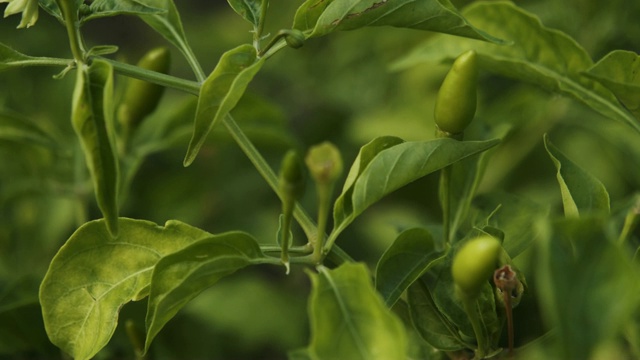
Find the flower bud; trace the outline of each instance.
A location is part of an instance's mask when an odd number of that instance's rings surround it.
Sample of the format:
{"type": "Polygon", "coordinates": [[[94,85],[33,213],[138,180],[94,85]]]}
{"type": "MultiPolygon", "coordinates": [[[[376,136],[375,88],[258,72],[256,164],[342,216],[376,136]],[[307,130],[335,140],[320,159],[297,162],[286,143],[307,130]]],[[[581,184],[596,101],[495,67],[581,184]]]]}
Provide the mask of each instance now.
{"type": "Polygon", "coordinates": [[[288,29],[290,30],[286,30],[285,40],[288,46],[292,48],[297,49],[303,46],[305,42],[306,38],[303,33],[299,30],[295,29],[288,29]]]}
{"type": "Polygon", "coordinates": [[[305,159],[306,164],[314,180],[319,184],[332,184],[342,174],[343,165],[340,152],[334,145],[329,142],[325,142],[312,147],[309,151],[305,159]]]}
{"type": "Polygon", "coordinates": [[[300,157],[294,150],[290,150],[285,155],[282,161],[279,177],[279,187],[284,196],[293,201],[297,200],[303,195],[305,187],[305,177],[300,157]]]}

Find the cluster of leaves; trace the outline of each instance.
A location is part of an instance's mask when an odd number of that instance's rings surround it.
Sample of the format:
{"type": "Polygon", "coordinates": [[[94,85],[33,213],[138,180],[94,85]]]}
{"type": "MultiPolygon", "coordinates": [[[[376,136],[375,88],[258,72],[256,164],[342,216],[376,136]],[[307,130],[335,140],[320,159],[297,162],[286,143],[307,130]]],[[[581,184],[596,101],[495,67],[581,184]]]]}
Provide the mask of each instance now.
{"type": "MultiPolygon", "coordinates": [[[[244,268],[281,266],[279,246],[246,231],[229,230],[213,233],[174,219],[159,227],[153,222],[122,217],[122,207],[136,199],[135,182],[145,158],[188,143],[183,165],[197,167],[196,156],[206,157],[212,139],[230,135],[276,194],[282,199],[276,176],[252,141],[265,141],[265,124],[255,124],[255,118],[268,117],[272,108],[246,91],[257,77],[293,37],[310,45],[337,31],[386,26],[439,32],[392,65],[395,70],[413,69],[420,63],[447,63],[469,48],[477,51],[482,70],[576,99],[594,122],[583,126],[598,129],[609,142],[618,142],[614,156],[640,160],[638,145],[640,84],[638,54],[616,49],[596,63],[570,35],[543,26],[536,16],[509,2],[476,2],[460,12],[448,1],[307,0],[295,9],[292,25],[263,45],[267,0],[228,0],[230,7],[250,25],[254,41],[223,52],[212,72],[207,77],[190,46],[177,8],[171,0],[104,1],[42,0],[35,3],[67,27],[73,59],[29,56],[0,43],[0,70],[37,66],[63,66],[62,77],[76,71],[70,122],[80,145],[69,146],[65,134],[47,132],[47,126],[5,111],[0,116],[1,150],[23,148],[28,164],[44,172],[58,162],[54,175],[41,176],[4,162],[7,173],[20,174],[26,182],[13,181],[0,191],[2,206],[35,189],[61,195],[48,197],[64,222],[47,213],[51,227],[41,223],[44,236],[63,236],[74,219],[80,224],[74,232],[50,260],[44,277],[6,287],[10,263],[0,268],[0,328],[0,350],[10,353],[28,350],[50,353],[51,348],[41,331],[14,332],[35,316],[51,342],[76,359],[107,356],[126,303],[144,300],[145,341],[137,341],[135,325],[129,330],[138,357],[152,349],[165,326],[202,291],[224,284],[223,278],[244,268]],[[81,26],[96,18],[135,15],[180,51],[197,81],[147,71],[107,58],[117,47],[101,45],[86,49],[81,26]],[[124,147],[123,127],[114,119],[115,74],[136,77],[198,96],[169,111],[156,113],[143,122],[124,147]],[[93,200],[103,219],[87,221],[93,200]],[[37,300],[33,284],[40,284],[37,300]]],[[[456,295],[450,269],[454,253],[465,240],[486,233],[496,237],[529,281],[525,299],[515,313],[516,323],[539,325],[517,328],[518,357],[574,358],[639,356],[637,295],[640,291],[637,230],[638,201],[629,190],[618,190],[613,207],[605,185],[553,145],[544,133],[554,130],[552,120],[531,121],[523,125],[506,116],[514,110],[534,115],[529,99],[549,99],[526,87],[522,100],[504,98],[476,120],[465,136],[473,140],[432,139],[426,130],[415,142],[381,133],[360,147],[333,207],[333,227],[322,245],[326,263],[319,265],[306,246],[290,248],[292,264],[307,265],[311,288],[308,304],[310,338],[302,349],[288,353],[290,358],[351,358],[372,359],[470,357],[481,341],[491,344],[485,356],[502,356],[504,315],[488,280],[476,302],[482,321],[481,335],[476,332],[456,295]],[[405,190],[446,168],[451,172],[448,196],[439,195],[451,211],[446,239],[441,219],[413,224],[403,220],[394,230],[371,272],[334,243],[353,236],[357,221],[377,221],[374,209],[392,192],[401,200],[405,190]],[[558,184],[544,188],[542,199],[560,198],[560,208],[531,201],[530,197],[491,191],[535,147],[542,148],[545,162],[556,167],[558,184]]],[[[310,245],[325,235],[299,205],[294,214],[310,245]]],[[[274,140],[280,147],[300,146],[276,119],[274,140]]],[[[625,174],[632,190],[640,187],[640,178],[629,171],[625,174]]],[[[232,176],[219,176],[230,186],[241,174],[231,165],[232,176]]],[[[237,211],[246,211],[254,200],[237,201],[237,211]]],[[[357,245],[370,248],[376,239],[366,236],[357,245]]],[[[22,16],[34,25],[32,6],[22,16]]],[[[277,228],[278,216],[270,216],[270,230],[277,228]]],[[[14,230],[0,227],[0,235],[12,235],[14,230]]],[[[11,242],[0,242],[9,251],[11,242]]]]}

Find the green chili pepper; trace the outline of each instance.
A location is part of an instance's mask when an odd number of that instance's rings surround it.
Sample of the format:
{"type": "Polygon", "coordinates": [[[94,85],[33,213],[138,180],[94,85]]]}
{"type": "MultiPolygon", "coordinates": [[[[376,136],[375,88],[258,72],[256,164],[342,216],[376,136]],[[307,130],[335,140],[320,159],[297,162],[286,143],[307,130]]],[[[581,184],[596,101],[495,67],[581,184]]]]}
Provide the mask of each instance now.
{"type": "Polygon", "coordinates": [[[291,150],[285,154],[282,162],[279,177],[279,188],[281,192],[283,217],[281,233],[281,245],[282,247],[281,260],[287,269],[287,275],[289,272],[289,257],[288,252],[291,240],[290,237],[290,232],[295,202],[303,195],[305,188],[305,177],[301,159],[295,151],[291,150]]]}
{"type": "MultiPolygon", "coordinates": [[[[143,119],[155,110],[164,91],[164,87],[141,80],[135,79],[130,79],[126,88],[123,100],[118,109],[118,118],[121,124],[129,131],[134,129],[140,124],[143,119]]],[[[144,69],[166,74],[169,72],[170,64],[170,53],[167,47],[160,47],[151,50],[140,59],[137,66],[144,69]]]]}
{"type": "Polygon", "coordinates": [[[452,273],[454,282],[456,286],[460,291],[460,295],[465,297],[474,298],[479,294],[482,288],[492,276],[498,266],[501,252],[501,245],[499,241],[492,236],[485,235],[472,239],[462,245],[454,257],[452,265],[452,273]]]}
{"type": "Polygon", "coordinates": [[[445,78],[441,86],[436,100],[434,117],[436,125],[439,130],[453,135],[462,133],[471,122],[475,114],[477,102],[477,93],[478,63],[476,51],[471,50],[464,53],[457,58],[445,78]]]}

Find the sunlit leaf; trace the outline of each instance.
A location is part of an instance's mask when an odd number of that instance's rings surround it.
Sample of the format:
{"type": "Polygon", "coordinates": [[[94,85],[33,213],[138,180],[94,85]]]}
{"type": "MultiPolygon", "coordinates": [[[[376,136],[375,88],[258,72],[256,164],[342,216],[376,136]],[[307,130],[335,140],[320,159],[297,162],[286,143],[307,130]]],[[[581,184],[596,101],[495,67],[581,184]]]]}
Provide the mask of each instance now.
{"type": "Polygon", "coordinates": [[[547,151],[557,170],[557,179],[559,183],[563,202],[565,215],[568,217],[577,217],[582,213],[599,211],[608,213],[610,209],[608,192],[600,181],[579,167],[558,150],[549,140],[545,134],[544,143],[547,151]]]}
{"type": "Polygon", "coordinates": [[[406,142],[391,147],[378,153],[363,170],[357,170],[360,174],[353,185],[346,191],[342,193],[336,202],[334,209],[334,221],[335,227],[329,237],[334,238],[360,214],[370,206],[392,192],[418,179],[467,157],[484,151],[498,144],[499,140],[461,142],[450,139],[439,139],[427,141],[406,142]]]}
{"type": "Polygon", "coordinates": [[[577,358],[588,359],[595,349],[620,333],[629,321],[634,321],[633,314],[637,314],[638,295],[640,291],[638,268],[632,264],[627,253],[607,238],[602,219],[596,218],[584,217],[579,219],[572,218],[540,225],[543,235],[537,243],[537,255],[532,263],[534,266],[537,291],[541,306],[541,311],[548,325],[556,330],[555,353],[561,358],[577,358]]]}
{"type": "Polygon", "coordinates": [[[229,4],[233,9],[237,13],[254,26],[255,29],[259,26],[262,9],[262,0],[227,0],[229,4]]]}
{"type": "Polygon", "coordinates": [[[437,63],[445,61],[452,61],[463,52],[473,49],[478,53],[479,63],[482,69],[519,80],[535,84],[545,89],[567,95],[590,107],[597,112],[609,118],[624,122],[640,132],[640,122],[622,106],[610,91],[598,83],[581,74],[592,66],[593,62],[585,50],[569,36],[559,31],[543,26],[538,18],[510,2],[492,1],[474,3],[463,11],[463,15],[476,26],[496,36],[513,42],[513,44],[501,46],[467,39],[436,36],[419,46],[395,64],[394,69],[403,69],[422,63],[437,63]]]}
{"type": "Polygon", "coordinates": [[[194,126],[194,130],[184,162],[185,167],[190,165],[194,160],[212,128],[236,106],[250,82],[264,64],[265,58],[258,59],[255,48],[247,43],[224,53],[213,71],[201,86],[194,126]]]}
{"type": "Polygon", "coordinates": [[[179,251],[162,258],[155,267],[151,281],[148,309],[146,319],[147,328],[146,349],[148,349],[153,339],[163,327],[180,309],[204,290],[215,284],[220,279],[248,265],[264,263],[265,259],[256,240],[247,234],[239,232],[230,232],[201,239],[179,251]]]}
{"type": "Polygon", "coordinates": [[[640,118],[640,56],[635,52],[620,50],[615,50],[608,54],[592,67],[588,69],[585,75],[599,82],[613,92],[627,108],[638,118],[640,118]]]}
{"type": "Polygon", "coordinates": [[[120,218],[120,231],[117,237],[113,238],[108,231],[103,220],[92,221],[80,227],[69,239],[56,255],[52,261],[40,288],[40,300],[46,330],[52,342],[76,359],[90,359],[107,344],[116,328],[120,308],[126,303],[145,297],[148,293],[153,268],[161,258],[178,250],[209,234],[198,229],[177,221],[168,221],[163,228],[151,222],[120,218]]]}
{"type": "Polygon", "coordinates": [[[434,240],[430,233],[426,229],[418,228],[403,231],[389,248],[385,252],[379,260],[376,270],[376,288],[381,294],[387,306],[390,307],[397,301],[405,290],[436,262],[444,256],[443,252],[437,251],[434,240]]]}
{"type": "Polygon", "coordinates": [[[115,135],[113,113],[113,68],[109,63],[97,59],[88,67],[79,67],[77,71],[77,78],[73,97],[72,124],[81,144],[93,183],[97,202],[107,223],[108,230],[115,236],[118,231],[118,185],[119,177],[118,160],[115,153],[115,135]]]}
{"type": "Polygon", "coordinates": [[[294,28],[305,31],[308,37],[316,37],[325,35],[334,31],[358,29],[367,26],[390,26],[432,31],[501,43],[502,41],[476,28],[468,22],[448,0],[322,0],[308,0],[298,8],[294,20],[294,28]]]}
{"type": "Polygon", "coordinates": [[[364,360],[381,359],[404,359],[406,355],[406,336],[403,324],[385,305],[374,289],[365,265],[349,263],[332,270],[319,266],[319,274],[310,274],[313,288],[310,298],[309,312],[311,324],[311,343],[309,348],[312,358],[323,359],[360,359],[364,360]]]}
{"type": "Polygon", "coordinates": [[[445,315],[439,310],[435,303],[429,290],[420,279],[409,287],[407,296],[410,309],[411,317],[414,327],[423,339],[436,348],[440,350],[451,351],[460,350],[468,347],[461,338],[455,325],[449,321],[445,315]]]}
{"type": "Polygon", "coordinates": [[[113,16],[122,15],[143,15],[162,14],[167,12],[167,10],[146,5],[144,2],[135,0],[94,0],[89,7],[89,14],[81,18],[81,22],[85,22],[93,19],[113,16]]]}

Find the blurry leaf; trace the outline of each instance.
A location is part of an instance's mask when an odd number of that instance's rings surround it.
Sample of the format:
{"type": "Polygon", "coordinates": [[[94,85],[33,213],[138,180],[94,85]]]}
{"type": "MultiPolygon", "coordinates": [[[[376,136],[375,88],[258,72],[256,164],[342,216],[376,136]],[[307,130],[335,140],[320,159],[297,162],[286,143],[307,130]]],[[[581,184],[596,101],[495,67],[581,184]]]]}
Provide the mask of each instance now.
{"type": "Polygon", "coordinates": [[[608,54],[597,63],[586,71],[585,75],[599,82],[613,92],[627,108],[638,118],[640,118],[640,56],[635,52],[620,50],[615,50],[608,54]]]}
{"type": "Polygon", "coordinates": [[[441,252],[436,250],[433,238],[429,232],[425,229],[419,228],[413,228],[402,232],[389,248],[385,252],[379,260],[376,270],[376,288],[381,294],[387,306],[392,307],[406,289],[434,264],[445,255],[441,252]]]}
{"type": "Polygon", "coordinates": [[[64,22],[61,11],[57,4],[55,0],[39,0],[39,5],[46,11],[51,15],[58,19],[60,22],[64,22]]]}
{"type": "Polygon", "coordinates": [[[392,192],[420,178],[472,155],[486,150],[498,144],[500,140],[476,141],[462,142],[450,139],[438,139],[429,141],[407,142],[393,146],[378,153],[370,161],[362,171],[358,168],[349,173],[360,173],[352,186],[341,194],[335,204],[334,211],[334,228],[329,237],[335,238],[360,214],[370,206],[392,192]]]}
{"type": "Polygon", "coordinates": [[[584,218],[577,219],[566,219],[540,225],[543,235],[538,243],[536,255],[534,260],[536,284],[542,312],[549,326],[556,328],[556,354],[561,358],[572,358],[589,359],[595,348],[614,338],[629,321],[633,321],[633,314],[637,312],[640,287],[638,268],[631,264],[628,255],[607,238],[601,218],[584,218]]]}
{"type": "Polygon", "coordinates": [[[92,221],[81,226],[69,239],[53,259],[40,288],[40,300],[46,330],[52,342],[76,359],[90,359],[108,343],[116,328],[119,310],[125,303],[145,297],[148,293],[152,269],[162,257],[178,250],[210,234],[198,229],[177,221],[169,221],[162,227],[147,221],[120,218],[120,231],[118,237],[112,238],[108,231],[103,220],[92,221]]]}
{"type": "Polygon", "coordinates": [[[73,98],[72,121],[73,127],[81,143],[87,165],[93,181],[96,199],[111,234],[115,236],[118,231],[118,199],[117,195],[119,176],[118,162],[115,151],[113,108],[113,67],[108,63],[101,60],[95,59],[89,67],[82,67],[78,68],[75,88],[73,98]]]}
{"type": "Polygon", "coordinates": [[[0,306],[0,355],[5,354],[30,353],[36,352],[42,354],[46,354],[53,357],[55,353],[55,347],[51,346],[44,329],[40,307],[36,298],[31,301],[24,301],[10,305],[0,306]]]}
{"type": "Polygon", "coordinates": [[[5,114],[0,114],[0,140],[4,140],[21,143],[26,143],[53,148],[57,146],[56,140],[49,135],[45,130],[40,128],[38,124],[27,119],[5,114]]]}
{"type": "Polygon", "coordinates": [[[262,0],[227,0],[229,4],[233,9],[233,10],[247,21],[252,24],[255,29],[259,26],[262,9],[262,0]]]}
{"type": "Polygon", "coordinates": [[[243,44],[223,54],[213,71],[201,86],[194,126],[194,130],[184,162],[185,166],[191,165],[212,128],[233,109],[240,99],[250,82],[264,64],[265,58],[257,59],[256,49],[248,44],[243,44]]]}
{"type": "Polygon", "coordinates": [[[16,51],[4,44],[0,43],[0,71],[3,71],[13,67],[35,66],[40,65],[52,65],[53,62],[58,65],[62,62],[66,62],[68,60],[54,58],[42,57],[34,57],[26,55],[16,51]]]}
{"type": "Polygon", "coordinates": [[[310,353],[309,349],[307,348],[301,348],[303,349],[298,349],[291,351],[287,354],[287,359],[290,360],[312,360],[314,359],[310,353]]]}
{"type": "Polygon", "coordinates": [[[309,348],[312,358],[325,359],[361,359],[365,360],[382,359],[402,359],[406,357],[406,337],[404,327],[400,320],[388,310],[372,286],[366,265],[349,263],[332,270],[319,266],[319,274],[310,274],[313,288],[310,298],[309,313],[311,324],[311,343],[309,348]]]}
{"type": "Polygon", "coordinates": [[[334,31],[358,29],[367,26],[390,26],[439,32],[489,41],[502,44],[502,41],[476,28],[463,18],[449,0],[349,0],[308,0],[298,8],[294,20],[294,28],[308,33],[307,37],[316,37],[325,35],[334,31]]]}
{"type": "Polygon", "coordinates": [[[497,228],[504,232],[504,236],[503,247],[512,259],[516,257],[530,246],[539,236],[539,235],[531,225],[536,219],[548,216],[549,211],[548,207],[536,203],[530,200],[505,193],[492,193],[478,196],[474,201],[474,206],[478,207],[481,211],[481,221],[474,225],[482,229],[488,225],[497,228]]]}
{"type": "Polygon", "coordinates": [[[173,0],[136,0],[147,7],[161,9],[165,11],[163,13],[147,14],[138,14],[139,17],[167,40],[179,49],[184,55],[193,69],[197,76],[202,72],[198,65],[192,50],[189,45],[183,28],[180,16],[173,0]]]}
{"type": "Polygon", "coordinates": [[[578,217],[580,213],[593,212],[600,212],[609,213],[610,208],[609,201],[609,196],[603,184],[597,179],[580,168],[563,154],[549,141],[548,136],[544,135],[544,141],[545,147],[557,170],[557,179],[559,183],[564,207],[565,216],[570,217],[578,217]]]}
{"type": "Polygon", "coordinates": [[[408,301],[412,320],[414,327],[422,338],[437,349],[447,351],[454,351],[468,348],[458,333],[456,326],[443,315],[436,305],[429,290],[420,279],[411,285],[408,289],[408,301]]]}
{"type": "Polygon", "coordinates": [[[93,19],[113,16],[122,15],[141,15],[162,14],[167,12],[167,10],[146,5],[142,1],[132,0],[94,0],[89,6],[90,13],[88,15],[81,18],[81,22],[85,22],[93,19]]]}
{"type": "Polygon", "coordinates": [[[477,26],[494,35],[513,42],[513,45],[502,46],[460,38],[441,36],[433,37],[393,65],[395,69],[402,69],[426,62],[435,62],[452,61],[463,52],[473,49],[478,52],[480,66],[485,70],[540,86],[545,89],[569,96],[583,103],[604,116],[628,124],[640,132],[640,122],[621,106],[611,92],[598,83],[580,74],[587,70],[594,64],[584,49],[571,38],[562,32],[544,27],[538,18],[509,2],[493,1],[489,2],[476,2],[465,9],[462,14],[477,26]]]}
{"type": "Polygon", "coordinates": [[[146,318],[147,332],[145,351],[149,349],[153,339],[169,320],[175,316],[178,311],[192,299],[224,277],[248,265],[264,263],[264,257],[255,239],[247,234],[239,232],[229,232],[204,238],[172,254],[162,258],[155,267],[152,275],[148,309],[146,318]]]}
{"type": "Polygon", "coordinates": [[[451,165],[451,171],[449,179],[449,202],[451,217],[450,239],[444,240],[450,242],[456,238],[456,234],[460,227],[467,217],[471,203],[475,195],[483,170],[483,160],[487,152],[484,152],[480,154],[468,157],[451,165]]]}

